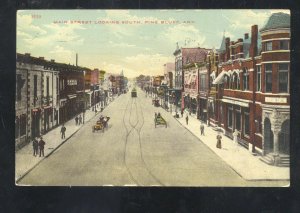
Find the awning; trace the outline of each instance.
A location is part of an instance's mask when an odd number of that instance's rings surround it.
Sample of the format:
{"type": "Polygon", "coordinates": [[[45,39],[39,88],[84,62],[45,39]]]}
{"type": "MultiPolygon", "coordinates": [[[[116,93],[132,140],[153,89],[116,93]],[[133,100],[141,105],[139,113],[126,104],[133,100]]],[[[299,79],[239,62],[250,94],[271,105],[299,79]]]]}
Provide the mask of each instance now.
{"type": "Polygon", "coordinates": [[[69,99],[72,99],[77,97],[77,95],[73,94],[75,95],[67,95],[69,99]]]}
{"type": "Polygon", "coordinates": [[[227,75],[226,71],[222,71],[216,78],[213,82],[213,84],[222,84],[223,82],[224,76],[227,75]]]}
{"type": "Polygon", "coordinates": [[[87,93],[87,90],[85,93],[90,95],[94,92],[92,91],[88,91],[87,93]]]}
{"type": "Polygon", "coordinates": [[[214,71],[210,74],[210,78],[211,76],[214,81],[216,77],[216,72],[214,71]]]}

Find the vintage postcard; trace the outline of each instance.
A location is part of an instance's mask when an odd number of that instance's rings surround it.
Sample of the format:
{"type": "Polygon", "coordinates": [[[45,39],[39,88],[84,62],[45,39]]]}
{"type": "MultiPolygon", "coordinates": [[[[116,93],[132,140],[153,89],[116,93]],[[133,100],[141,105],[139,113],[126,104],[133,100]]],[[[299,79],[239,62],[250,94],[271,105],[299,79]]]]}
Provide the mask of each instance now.
{"type": "Polygon", "coordinates": [[[290,10],[18,10],[17,15],[17,28],[15,118],[15,181],[18,186],[139,186],[250,187],[289,187],[290,180],[290,10]]]}

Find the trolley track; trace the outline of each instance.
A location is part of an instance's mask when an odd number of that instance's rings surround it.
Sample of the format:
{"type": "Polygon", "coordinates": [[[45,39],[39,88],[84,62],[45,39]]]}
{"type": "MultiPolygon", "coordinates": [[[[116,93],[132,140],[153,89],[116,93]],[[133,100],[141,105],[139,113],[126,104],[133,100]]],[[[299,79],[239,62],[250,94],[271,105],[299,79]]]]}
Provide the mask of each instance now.
{"type": "Polygon", "coordinates": [[[123,119],[123,123],[125,127],[126,131],[125,143],[124,148],[124,163],[128,173],[131,179],[134,183],[138,185],[142,185],[134,176],[127,163],[128,155],[127,148],[128,150],[128,138],[134,130],[135,130],[138,135],[138,142],[139,156],[144,169],[147,171],[149,177],[151,177],[152,181],[153,181],[159,185],[164,186],[164,185],[152,172],[149,168],[145,161],[142,148],[141,133],[141,131],[144,125],[144,117],[142,109],[139,98],[131,98],[128,102],[125,109],[123,119]],[[129,119],[129,123],[130,127],[128,128],[126,124],[125,119],[126,113],[129,107],[129,103],[130,104],[129,119]],[[137,120],[136,123],[132,122],[132,115],[134,110],[137,120]],[[139,116],[138,107],[140,110],[140,115],[142,116],[139,116]]]}

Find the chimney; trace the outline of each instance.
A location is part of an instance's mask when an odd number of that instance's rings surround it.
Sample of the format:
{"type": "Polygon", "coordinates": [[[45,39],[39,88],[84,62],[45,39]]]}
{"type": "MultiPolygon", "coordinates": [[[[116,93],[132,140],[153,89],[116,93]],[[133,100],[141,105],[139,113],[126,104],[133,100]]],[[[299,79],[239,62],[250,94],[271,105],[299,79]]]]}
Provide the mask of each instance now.
{"type": "Polygon", "coordinates": [[[225,39],[225,46],[226,50],[225,55],[225,61],[229,60],[230,58],[230,48],[229,50],[230,42],[230,38],[228,37],[226,38],[225,39]]]}
{"type": "Polygon", "coordinates": [[[253,25],[251,28],[251,43],[250,47],[249,54],[250,57],[254,57],[257,56],[257,48],[258,32],[258,27],[257,25],[253,25]]]}
{"type": "Polygon", "coordinates": [[[76,68],[78,65],[78,54],[76,52],[76,68]]]}
{"type": "Polygon", "coordinates": [[[245,32],[244,37],[245,40],[249,38],[249,34],[247,32],[246,34],[245,32]]]}

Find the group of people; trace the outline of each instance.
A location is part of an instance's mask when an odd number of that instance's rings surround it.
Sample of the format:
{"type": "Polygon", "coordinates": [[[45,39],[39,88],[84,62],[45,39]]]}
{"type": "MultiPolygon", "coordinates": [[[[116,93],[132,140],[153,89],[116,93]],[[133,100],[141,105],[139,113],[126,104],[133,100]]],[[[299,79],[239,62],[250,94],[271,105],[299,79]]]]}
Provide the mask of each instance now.
{"type": "Polygon", "coordinates": [[[33,156],[38,156],[39,154],[39,157],[44,156],[44,147],[46,143],[45,142],[42,137],[38,138],[39,137],[35,137],[35,139],[33,141],[33,156]]]}
{"type": "Polygon", "coordinates": [[[81,125],[82,123],[82,118],[81,113],[80,115],[75,117],[75,124],[77,125],[81,125]]]}

